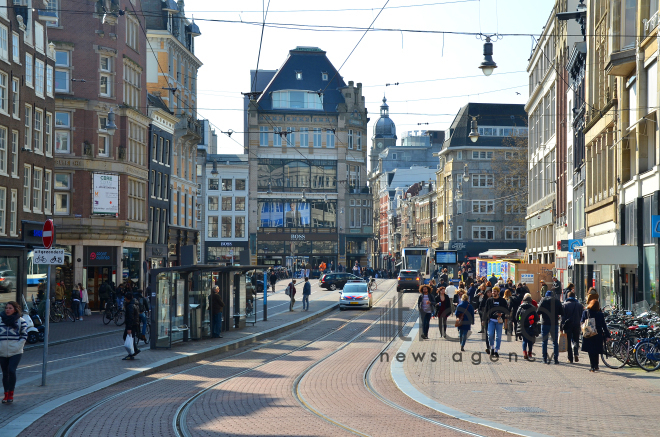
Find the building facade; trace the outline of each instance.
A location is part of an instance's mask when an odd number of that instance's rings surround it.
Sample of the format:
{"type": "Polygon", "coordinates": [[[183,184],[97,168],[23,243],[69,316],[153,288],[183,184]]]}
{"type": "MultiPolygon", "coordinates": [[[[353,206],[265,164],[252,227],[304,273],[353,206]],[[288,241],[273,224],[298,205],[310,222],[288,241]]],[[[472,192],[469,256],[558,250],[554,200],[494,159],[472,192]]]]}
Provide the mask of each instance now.
{"type": "MultiPolygon", "coordinates": [[[[55,53],[51,44],[48,25],[56,18],[51,12],[32,10],[44,6],[35,0],[11,7],[8,2],[0,3],[0,268],[3,278],[0,288],[0,309],[6,301],[14,300],[21,302],[19,291],[27,292],[27,286],[36,286],[38,279],[45,278],[46,266],[34,264],[31,249],[42,247],[41,232],[45,218],[51,218],[57,209],[53,207],[53,184],[57,182],[53,172],[53,127],[55,111],[54,94],[54,65],[55,53]]],[[[66,268],[70,267],[71,257],[69,253],[66,268]]]]}
{"type": "Polygon", "coordinates": [[[249,222],[250,246],[253,264],[295,265],[309,262],[316,268],[322,262],[346,265],[349,258],[367,266],[366,248],[373,236],[370,198],[366,178],[366,134],[367,116],[361,84],[345,83],[323,51],[314,47],[299,47],[289,51],[289,56],[262,92],[248,103],[248,123],[249,139],[246,152],[250,157],[250,214],[258,218],[249,222]]]}

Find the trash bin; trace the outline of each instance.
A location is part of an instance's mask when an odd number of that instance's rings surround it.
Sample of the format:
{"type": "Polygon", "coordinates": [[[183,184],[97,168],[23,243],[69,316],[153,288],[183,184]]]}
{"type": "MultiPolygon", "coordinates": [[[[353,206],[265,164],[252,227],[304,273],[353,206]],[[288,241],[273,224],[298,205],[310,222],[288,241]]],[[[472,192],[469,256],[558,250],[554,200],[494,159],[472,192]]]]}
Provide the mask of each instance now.
{"type": "Polygon", "coordinates": [[[200,304],[189,304],[190,312],[190,338],[194,340],[198,340],[202,338],[202,310],[200,304]]]}

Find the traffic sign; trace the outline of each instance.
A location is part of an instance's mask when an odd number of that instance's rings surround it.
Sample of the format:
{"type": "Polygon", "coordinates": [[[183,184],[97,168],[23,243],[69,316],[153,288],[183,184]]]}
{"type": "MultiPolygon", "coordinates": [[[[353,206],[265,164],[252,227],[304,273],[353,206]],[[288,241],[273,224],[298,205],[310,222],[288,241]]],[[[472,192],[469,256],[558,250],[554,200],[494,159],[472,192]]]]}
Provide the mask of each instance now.
{"type": "Polygon", "coordinates": [[[60,265],[64,263],[64,249],[34,249],[34,253],[33,262],[36,264],[41,264],[60,265]]]}
{"type": "Polygon", "coordinates": [[[42,234],[42,238],[43,244],[46,249],[50,249],[53,243],[54,237],[54,228],[53,221],[49,219],[44,224],[42,234]]]}

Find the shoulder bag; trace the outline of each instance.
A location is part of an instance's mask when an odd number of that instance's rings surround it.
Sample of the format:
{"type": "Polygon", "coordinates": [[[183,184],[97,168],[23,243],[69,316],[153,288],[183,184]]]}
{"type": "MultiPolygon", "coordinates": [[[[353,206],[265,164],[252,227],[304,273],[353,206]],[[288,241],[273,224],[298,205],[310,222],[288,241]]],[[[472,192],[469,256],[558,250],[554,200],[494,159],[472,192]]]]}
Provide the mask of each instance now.
{"type": "Polygon", "coordinates": [[[596,323],[595,318],[591,318],[589,310],[587,310],[587,319],[583,323],[581,327],[583,336],[583,338],[589,338],[597,335],[596,323]]]}

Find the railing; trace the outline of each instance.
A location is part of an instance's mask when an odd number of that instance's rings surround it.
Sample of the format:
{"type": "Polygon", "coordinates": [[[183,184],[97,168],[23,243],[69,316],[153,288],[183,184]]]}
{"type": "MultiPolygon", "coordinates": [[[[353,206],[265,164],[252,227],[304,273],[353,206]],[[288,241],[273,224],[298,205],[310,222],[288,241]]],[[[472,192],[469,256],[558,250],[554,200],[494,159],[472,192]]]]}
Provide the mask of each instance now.
{"type": "Polygon", "coordinates": [[[658,23],[659,16],[659,12],[657,10],[656,13],[652,15],[649,19],[645,19],[643,20],[644,24],[644,35],[646,36],[657,27],[658,23]]]}

